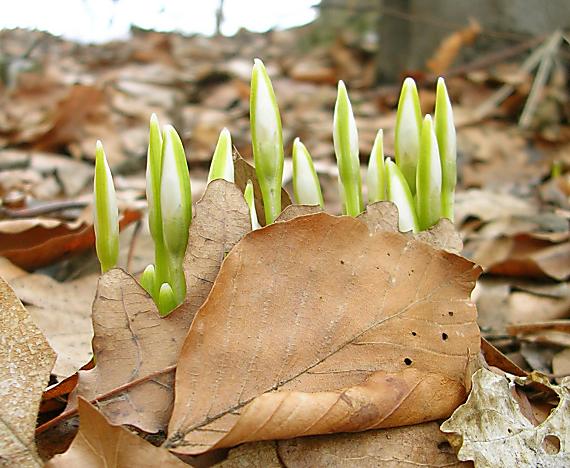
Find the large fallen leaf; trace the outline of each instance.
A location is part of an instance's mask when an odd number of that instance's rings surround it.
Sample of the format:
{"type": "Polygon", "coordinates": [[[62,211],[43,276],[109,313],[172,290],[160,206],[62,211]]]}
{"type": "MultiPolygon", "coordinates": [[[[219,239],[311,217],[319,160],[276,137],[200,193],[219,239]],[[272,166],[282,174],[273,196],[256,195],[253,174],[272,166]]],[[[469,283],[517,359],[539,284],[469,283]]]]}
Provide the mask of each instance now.
{"type": "Polygon", "coordinates": [[[166,450],[155,446],[123,427],[113,426],[106,417],[88,402],[80,398],[79,403],[80,427],[78,434],[67,451],[61,455],[57,455],[46,464],[46,468],[70,468],[74,467],[91,468],[121,468],[158,466],[163,467],[187,467],[187,465],[166,450]]]}
{"type": "Polygon", "coordinates": [[[290,440],[247,444],[231,450],[228,459],[216,466],[220,468],[235,468],[247,466],[261,466],[269,468],[292,468],[329,466],[340,467],[381,467],[394,468],[403,466],[446,467],[472,466],[470,463],[459,461],[435,422],[430,422],[411,426],[362,432],[353,434],[339,434],[307,437],[290,440]]]}
{"type": "MultiPolygon", "coordinates": [[[[80,221],[68,223],[55,219],[48,219],[36,218],[34,219],[8,220],[0,221],[0,256],[6,257],[15,264],[25,269],[30,270],[48,265],[71,254],[80,252],[95,247],[95,236],[93,226],[80,221]]],[[[141,213],[137,211],[126,210],[119,221],[121,229],[140,218],[141,213]]]]}
{"type": "Polygon", "coordinates": [[[570,466],[570,382],[570,378],[565,378],[560,386],[548,384],[545,378],[541,382],[556,392],[560,400],[558,405],[543,422],[535,426],[523,415],[518,401],[513,395],[514,382],[523,383],[532,382],[531,378],[501,376],[485,369],[480,369],[473,375],[473,388],[466,403],[457,409],[451,417],[441,425],[441,430],[449,434],[450,443],[458,450],[458,459],[474,461],[477,467],[487,467],[491,468],[521,466],[546,467],[555,467],[570,466]]]}
{"type": "Polygon", "coordinates": [[[397,233],[381,232],[371,234],[363,221],[321,213],[274,224],[249,234],[227,255],[209,297],[196,316],[184,344],[177,369],[175,403],[166,445],[176,452],[192,454],[249,441],[397,426],[438,419],[452,412],[465,397],[464,379],[469,362],[477,355],[480,347],[475,307],[468,300],[480,269],[468,260],[397,233]]]}
{"type": "Polygon", "coordinates": [[[42,393],[48,382],[51,369],[55,361],[55,354],[21,303],[6,282],[0,278],[0,464],[4,466],[25,467],[38,467],[42,464],[37,455],[34,439],[34,430],[42,393]]]}
{"type": "MultiPolygon", "coordinates": [[[[89,371],[79,371],[78,393],[89,401],[118,387],[161,371],[176,364],[183,341],[196,312],[208,295],[225,254],[243,235],[251,229],[247,205],[239,189],[234,185],[220,179],[210,183],[203,197],[196,205],[196,214],[191,225],[185,265],[188,292],[186,302],[167,317],[161,319],[152,300],[133,277],[120,270],[113,270],[101,277],[93,307],[93,324],[94,330],[93,349],[97,366],[89,371]]],[[[170,415],[173,397],[173,372],[171,371],[135,386],[99,403],[102,413],[114,424],[130,424],[148,432],[155,432],[165,429],[170,415]]]]}

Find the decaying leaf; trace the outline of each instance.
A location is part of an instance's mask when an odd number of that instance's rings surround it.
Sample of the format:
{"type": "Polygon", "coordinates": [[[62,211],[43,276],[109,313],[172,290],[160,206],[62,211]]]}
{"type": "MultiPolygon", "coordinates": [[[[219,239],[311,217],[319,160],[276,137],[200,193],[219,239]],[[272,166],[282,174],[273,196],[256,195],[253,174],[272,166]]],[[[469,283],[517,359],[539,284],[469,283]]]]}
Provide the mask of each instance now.
{"type": "Polygon", "coordinates": [[[196,204],[194,217],[190,228],[188,245],[184,262],[187,290],[186,300],[183,306],[185,312],[193,317],[209,293],[225,255],[247,232],[251,231],[251,224],[249,210],[242,193],[234,184],[219,179],[210,182],[201,200],[196,204]]]}
{"type": "MultiPolygon", "coordinates": [[[[196,214],[190,227],[189,240],[185,262],[188,294],[186,302],[167,317],[161,319],[152,300],[132,276],[120,270],[113,270],[101,277],[93,309],[94,338],[93,348],[97,366],[92,370],[79,372],[78,394],[90,400],[117,387],[160,371],[176,363],[184,339],[196,312],[209,293],[225,253],[247,232],[251,229],[247,205],[239,189],[234,185],[221,180],[210,183],[203,197],[196,205],[196,214]]],[[[165,429],[171,412],[173,371],[147,381],[100,403],[101,412],[114,424],[129,424],[148,432],[155,432],[165,429]]]]}
{"type": "Polygon", "coordinates": [[[452,412],[465,397],[464,378],[469,362],[478,354],[480,344],[475,309],[468,299],[480,269],[465,259],[397,233],[378,232],[371,235],[365,223],[350,217],[336,217],[321,213],[274,224],[246,235],[226,257],[209,297],[196,316],[182,349],[176,375],[176,398],[166,446],[179,453],[195,454],[248,441],[397,426],[438,419],[452,412]]]}
{"type": "MultiPolygon", "coordinates": [[[[80,221],[68,223],[55,219],[37,219],[10,220],[0,221],[0,255],[7,258],[16,265],[29,270],[48,265],[73,253],[77,253],[95,246],[95,238],[93,226],[80,221]]],[[[125,210],[120,220],[120,228],[122,229],[140,218],[141,213],[137,211],[125,210]]]]}
{"type": "Polygon", "coordinates": [[[74,467],[91,468],[104,468],[108,467],[119,468],[161,466],[159,467],[184,467],[188,466],[166,450],[152,445],[124,427],[113,426],[106,417],[88,402],[81,398],[79,400],[80,429],[69,449],[63,454],[57,455],[46,464],[46,468],[70,468],[74,467]]]}
{"type": "Polygon", "coordinates": [[[314,436],[282,441],[264,442],[246,444],[231,450],[227,459],[216,466],[220,468],[236,468],[261,466],[271,468],[291,468],[332,466],[337,467],[385,467],[392,468],[404,466],[435,467],[448,467],[471,466],[471,463],[459,461],[435,422],[431,422],[404,427],[369,431],[360,433],[314,436]]]}
{"type": "Polygon", "coordinates": [[[38,467],[42,464],[37,455],[34,440],[34,430],[42,393],[48,382],[50,373],[56,358],[55,354],[11,288],[0,277],[0,462],[1,466],[38,467]]]}
{"type": "Polygon", "coordinates": [[[502,467],[525,466],[558,467],[570,465],[570,435],[568,429],[570,425],[570,378],[565,378],[560,386],[549,384],[544,378],[541,382],[555,391],[560,400],[558,405],[543,422],[535,426],[524,416],[512,390],[515,383],[529,383],[531,378],[501,376],[485,369],[480,369],[473,375],[473,388],[466,403],[457,409],[451,417],[441,426],[441,430],[449,434],[448,439],[456,449],[460,460],[473,460],[477,467],[502,467]]]}

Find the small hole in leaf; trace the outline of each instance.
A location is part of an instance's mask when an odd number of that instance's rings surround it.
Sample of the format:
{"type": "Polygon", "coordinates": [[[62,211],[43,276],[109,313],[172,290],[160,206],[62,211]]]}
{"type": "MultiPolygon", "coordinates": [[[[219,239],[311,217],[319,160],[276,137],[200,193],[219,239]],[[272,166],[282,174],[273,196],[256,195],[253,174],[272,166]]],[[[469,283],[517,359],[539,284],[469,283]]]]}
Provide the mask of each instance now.
{"type": "Polygon", "coordinates": [[[387,256],[391,256],[392,255],[388,252],[387,251],[387,256]]]}
{"type": "Polygon", "coordinates": [[[512,431],[509,427],[507,430],[510,435],[512,432],[512,431]]]}
{"type": "Polygon", "coordinates": [[[547,453],[551,455],[559,454],[560,450],[560,440],[557,436],[553,435],[549,435],[544,438],[542,445],[543,450],[547,453]]]}
{"type": "Polygon", "coordinates": [[[442,332],[442,338],[444,341],[448,339],[448,334],[444,332],[443,334],[442,332]]]}
{"type": "Polygon", "coordinates": [[[344,265],[345,261],[344,263],[344,260],[340,260],[340,264],[344,265]]]}
{"type": "Polygon", "coordinates": [[[411,332],[412,336],[416,336],[418,334],[414,331],[411,332]]]}
{"type": "Polygon", "coordinates": [[[404,361],[405,364],[409,366],[410,365],[411,365],[413,361],[409,358],[405,358],[404,361]]]}
{"type": "Polygon", "coordinates": [[[453,311],[449,311],[448,314],[449,316],[453,317],[454,316],[454,312],[453,311]]]}
{"type": "Polygon", "coordinates": [[[454,452],[450,444],[446,441],[442,441],[437,444],[437,447],[440,452],[447,453],[454,453],[454,452]]]}
{"type": "Polygon", "coordinates": [[[376,266],[376,269],[378,270],[381,268],[378,266],[376,266]]]}

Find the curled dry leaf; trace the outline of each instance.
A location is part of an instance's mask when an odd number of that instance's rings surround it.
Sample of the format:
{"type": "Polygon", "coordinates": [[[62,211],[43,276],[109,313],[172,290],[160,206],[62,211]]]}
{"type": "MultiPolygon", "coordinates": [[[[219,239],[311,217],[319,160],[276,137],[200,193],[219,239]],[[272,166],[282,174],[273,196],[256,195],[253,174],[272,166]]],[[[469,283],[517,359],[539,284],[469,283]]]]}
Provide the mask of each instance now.
{"type": "Polygon", "coordinates": [[[35,449],[34,431],[42,393],[47,384],[56,356],[26,310],[6,282],[0,278],[0,454],[0,462],[1,466],[33,467],[42,466],[35,449]]]}
{"type": "Polygon", "coordinates": [[[473,375],[473,388],[466,403],[457,409],[451,417],[441,425],[441,430],[448,434],[449,441],[456,448],[460,460],[473,460],[477,467],[511,467],[515,466],[552,467],[570,466],[570,435],[568,429],[570,425],[570,378],[565,378],[560,386],[549,384],[545,378],[539,381],[552,389],[559,396],[559,404],[542,423],[535,426],[523,415],[518,400],[514,397],[512,388],[516,382],[522,384],[531,383],[533,378],[501,376],[485,369],[480,369],[473,375]]]}
{"type": "Polygon", "coordinates": [[[274,468],[293,468],[331,466],[351,468],[356,465],[360,468],[373,467],[394,468],[408,465],[422,467],[444,467],[448,468],[473,465],[466,462],[460,462],[438,427],[437,423],[431,422],[411,426],[362,432],[353,434],[339,434],[308,437],[282,441],[246,444],[230,451],[228,459],[216,466],[220,468],[235,468],[247,466],[260,466],[274,468]]]}
{"type": "MultiPolygon", "coordinates": [[[[68,223],[55,219],[46,219],[36,218],[34,219],[8,220],[0,221],[0,256],[6,257],[13,263],[27,270],[33,270],[53,263],[71,254],[80,252],[95,247],[95,236],[93,226],[80,221],[68,223]]],[[[120,220],[120,230],[139,219],[141,215],[140,211],[125,210],[120,220]]]]}
{"type": "Polygon", "coordinates": [[[438,419],[450,414],[465,397],[464,379],[467,367],[479,352],[480,341],[475,308],[468,297],[481,270],[468,260],[397,233],[383,232],[371,233],[362,221],[349,217],[336,217],[321,213],[274,224],[246,235],[226,257],[209,297],[196,316],[182,349],[176,375],[176,397],[166,445],[178,453],[195,454],[248,441],[397,426],[438,419]]]}
{"type": "MultiPolygon", "coordinates": [[[[187,301],[167,317],[161,319],[153,301],[133,277],[118,269],[113,270],[101,277],[93,307],[93,324],[94,330],[93,349],[97,365],[91,371],[79,371],[78,394],[89,400],[128,383],[156,373],[176,364],[183,341],[195,314],[209,293],[225,253],[246,233],[251,229],[247,205],[237,186],[221,180],[210,183],[202,199],[197,203],[195,216],[190,228],[189,241],[185,261],[185,269],[188,287],[187,301]]],[[[129,424],[148,432],[155,432],[165,429],[170,415],[173,396],[173,372],[168,372],[100,402],[100,409],[113,424],[129,424]]]]}
{"type": "Polygon", "coordinates": [[[184,467],[188,466],[166,450],[155,446],[123,427],[113,426],[107,418],[88,402],[80,397],[79,402],[80,428],[76,437],[67,451],[61,455],[57,455],[46,464],[46,468],[66,468],[71,467],[94,468],[104,468],[108,467],[121,468],[158,466],[163,467],[184,467]]]}

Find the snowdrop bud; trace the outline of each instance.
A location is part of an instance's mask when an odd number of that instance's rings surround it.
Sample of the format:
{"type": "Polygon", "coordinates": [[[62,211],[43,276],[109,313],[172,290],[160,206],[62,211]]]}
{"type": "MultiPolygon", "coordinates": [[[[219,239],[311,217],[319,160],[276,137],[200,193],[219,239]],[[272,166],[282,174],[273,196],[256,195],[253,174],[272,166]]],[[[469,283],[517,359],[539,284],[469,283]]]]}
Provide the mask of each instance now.
{"type": "Polygon", "coordinates": [[[252,230],[259,229],[261,227],[258,221],[255,205],[254,193],[252,181],[248,180],[244,193],[244,197],[249,207],[252,230]]]}
{"type": "Polygon", "coordinates": [[[406,180],[396,164],[391,159],[386,159],[385,165],[387,180],[387,190],[388,200],[392,202],[398,207],[399,215],[399,231],[404,232],[409,231],[418,232],[418,226],[417,219],[412,196],[406,180]]]}
{"type": "Polygon", "coordinates": [[[281,212],[281,190],[284,156],[281,120],[273,88],[266,70],[261,60],[255,59],[252,73],[250,103],[250,117],[253,151],[256,173],[262,193],[266,224],[272,223],[281,212]]]}
{"type": "Polygon", "coordinates": [[[358,142],[358,134],[351,104],[343,81],[339,81],[337,98],[334,111],[333,132],[334,147],[338,166],[340,182],[342,185],[341,195],[343,195],[343,203],[346,214],[353,216],[360,214],[363,208],[358,142]]]}
{"type": "Polygon", "coordinates": [[[140,278],[140,284],[153,298],[157,298],[158,294],[158,285],[156,279],[156,274],[154,265],[150,263],[145,269],[142,274],[140,278]]]}
{"type": "Polygon", "coordinates": [[[232,144],[230,132],[226,127],[221,132],[212,158],[208,178],[208,183],[213,180],[218,179],[223,179],[229,182],[234,182],[234,169],[232,153],[232,144]]]}
{"type": "Polygon", "coordinates": [[[169,255],[177,258],[184,257],[188,239],[188,231],[192,215],[190,180],[183,145],[175,129],[168,125],[164,128],[161,179],[161,206],[164,243],[169,255]]]}
{"type": "Polygon", "coordinates": [[[367,178],[368,200],[370,204],[378,201],[386,200],[386,181],[384,157],[383,144],[383,131],[381,128],[377,133],[370,156],[368,167],[367,178]]]}
{"type": "Polygon", "coordinates": [[[118,211],[115,190],[112,177],[101,142],[97,140],[96,149],[96,158],[94,182],[95,214],[94,212],[94,226],[96,241],[96,250],[101,266],[103,273],[116,266],[119,249],[119,232],[118,211]]]}
{"type": "Polygon", "coordinates": [[[146,180],[146,191],[149,213],[149,226],[151,234],[155,242],[159,239],[162,243],[162,226],[160,204],[161,157],[162,145],[162,139],[158,120],[155,114],[153,113],[150,120],[149,143],[147,153],[146,180]]]}
{"type": "Polygon", "coordinates": [[[307,149],[300,139],[296,138],[293,144],[292,160],[293,162],[293,187],[296,204],[317,205],[324,207],[324,203],[320,185],[311,157],[307,149]]]}
{"type": "Polygon", "coordinates": [[[419,227],[420,230],[425,230],[437,223],[441,215],[441,197],[442,177],[441,164],[437,141],[433,126],[431,115],[426,115],[423,122],[421,135],[420,154],[418,163],[416,185],[417,189],[416,198],[416,205],[419,227]]]}
{"type": "Polygon", "coordinates": [[[418,93],[414,79],[408,77],[404,81],[401,92],[398,105],[395,132],[395,159],[397,164],[404,176],[410,188],[412,195],[416,193],[416,169],[419,156],[420,146],[420,137],[422,122],[422,117],[418,93]]]}
{"type": "Polygon", "coordinates": [[[158,304],[159,314],[164,317],[177,307],[178,303],[176,299],[172,287],[167,283],[163,283],[160,288],[159,293],[158,300],[158,304]]]}
{"type": "Polygon", "coordinates": [[[451,104],[443,78],[439,78],[437,84],[436,99],[434,119],[435,130],[440,154],[442,171],[442,216],[452,221],[454,218],[454,197],[457,178],[456,160],[457,156],[456,145],[456,134],[453,116],[453,112],[451,104]]]}

